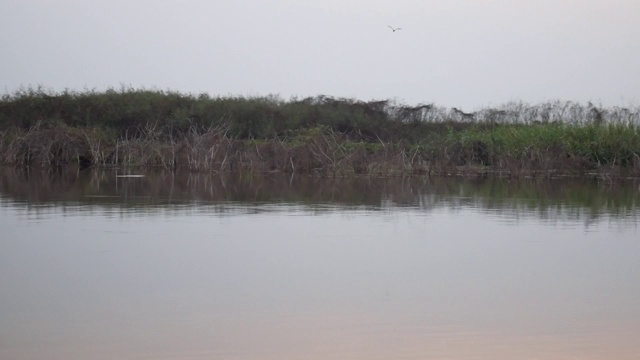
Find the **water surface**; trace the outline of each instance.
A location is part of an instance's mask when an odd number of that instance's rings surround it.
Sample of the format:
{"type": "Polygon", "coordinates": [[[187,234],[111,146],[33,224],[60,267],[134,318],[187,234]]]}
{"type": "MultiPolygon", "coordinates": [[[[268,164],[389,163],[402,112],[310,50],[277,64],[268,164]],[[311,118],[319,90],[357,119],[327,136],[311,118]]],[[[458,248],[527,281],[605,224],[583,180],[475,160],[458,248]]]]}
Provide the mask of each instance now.
{"type": "Polygon", "coordinates": [[[47,172],[1,169],[0,176],[0,354],[1,359],[607,359],[636,359],[640,357],[640,220],[638,183],[602,184],[592,181],[521,181],[444,178],[420,179],[320,179],[279,176],[263,177],[180,174],[159,171],[140,178],[116,178],[115,171],[47,172]]]}

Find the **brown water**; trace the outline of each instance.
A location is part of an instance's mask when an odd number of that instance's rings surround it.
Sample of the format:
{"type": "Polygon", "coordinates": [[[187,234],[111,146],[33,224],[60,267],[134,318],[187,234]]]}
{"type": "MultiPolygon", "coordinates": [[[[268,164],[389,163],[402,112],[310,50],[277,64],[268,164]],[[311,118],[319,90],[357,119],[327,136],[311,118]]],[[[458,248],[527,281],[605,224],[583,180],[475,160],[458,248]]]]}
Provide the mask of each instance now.
{"type": "Polygon", "coordinates": [[[140,178],[115,178],[115,172],[24,172],[0,168],[0,359],[640,359],[640,190],[633,180],[617,186],[592,182],[519,182],[451,179],[327,180],[282,177],[212,176],[159,172],[140,178]]]}

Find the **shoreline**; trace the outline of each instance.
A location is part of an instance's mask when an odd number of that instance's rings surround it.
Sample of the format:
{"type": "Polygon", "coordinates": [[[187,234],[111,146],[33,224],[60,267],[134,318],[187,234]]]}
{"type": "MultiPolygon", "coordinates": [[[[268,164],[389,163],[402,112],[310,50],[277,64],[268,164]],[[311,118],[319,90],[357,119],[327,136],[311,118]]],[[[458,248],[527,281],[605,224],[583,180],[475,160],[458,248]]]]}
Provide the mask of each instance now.
{"type": "Polygon", "coordinates": [[[589,103],[585,105],[569,102],[552,102],[535,105],[516,103],[471,113],[429,105],[406,106],[386,101],[361,101],[323,96],[285,101],[274,97],[260,98],[217,98],[132,89],[120,91],[49,94],[36,89],[0,98],[0,165],[57,167],[152,166],[182,171],[213,172],[291,173],[325,177],[362,176],[378,177],[420,175],[492,176],[516,178],[593,177],[608,181],[616,179],[640,176],[640,109],[604,108],[589,103]]]}

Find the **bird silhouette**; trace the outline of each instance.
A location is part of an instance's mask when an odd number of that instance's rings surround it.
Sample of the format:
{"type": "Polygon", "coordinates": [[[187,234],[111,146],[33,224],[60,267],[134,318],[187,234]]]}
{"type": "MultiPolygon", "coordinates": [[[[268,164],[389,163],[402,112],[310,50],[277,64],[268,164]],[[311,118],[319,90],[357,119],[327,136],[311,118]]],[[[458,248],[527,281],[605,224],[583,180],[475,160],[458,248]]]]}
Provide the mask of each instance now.
{"type": "Polygon", "coordinates": [[[401,30],[401,28],[397,27],[399,28],[395,28],[389,25],[387,26],[394,32],[398,31],[396,30],[401,30]]]}

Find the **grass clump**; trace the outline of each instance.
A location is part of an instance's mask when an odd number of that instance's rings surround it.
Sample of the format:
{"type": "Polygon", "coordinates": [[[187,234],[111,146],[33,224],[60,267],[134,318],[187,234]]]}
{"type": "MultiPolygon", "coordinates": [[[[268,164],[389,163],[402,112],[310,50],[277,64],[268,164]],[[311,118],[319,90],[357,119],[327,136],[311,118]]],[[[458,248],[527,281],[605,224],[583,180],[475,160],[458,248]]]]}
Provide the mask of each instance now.
{"type": "Polygon", "coordinates": [[[111,165],[156,166],[218,172],[245,170],[261,172],[286,172],[333,176],[356,174],[387,176],[399,174],[505,174],[511,176],[540,176],[551,177],[560,175],[635,176],[640,175],[640,110],[624,108],[605,108],[589,103],[585,105],[571,102],[551,102],[535,105],[512,103],[471,113],[431,105],[407,106],[387,101],[362,101],[324,96],[285,100],[274,96],[247,98],[184,94],[173,92],[125,88],[118,90],[52,93],[41,89],[29,89],[3,96],[0,102],[0,164],[61,166],[70,164],[107,166],[111,165]]]}

